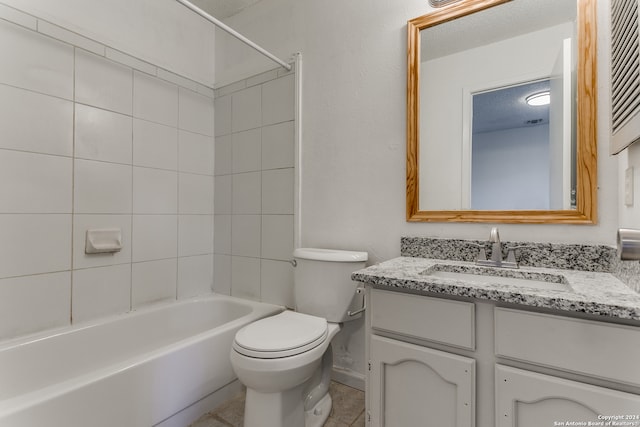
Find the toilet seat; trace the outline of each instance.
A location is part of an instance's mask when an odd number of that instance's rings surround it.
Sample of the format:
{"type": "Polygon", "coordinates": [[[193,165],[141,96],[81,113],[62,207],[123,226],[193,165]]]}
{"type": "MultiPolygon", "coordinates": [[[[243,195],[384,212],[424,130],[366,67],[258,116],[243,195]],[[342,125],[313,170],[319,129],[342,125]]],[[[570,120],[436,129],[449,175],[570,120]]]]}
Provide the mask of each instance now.
{"type": "Polygon", "coordinates": [[[263,359],[272,359],[293,356],[306,352],[320,345],[327,339],[328,331],[326,319],[292,311],[285,311],[280,314],[251,323],[240,330],[236,335],[233,345],[234,350],[245,356],[263,359]]]}

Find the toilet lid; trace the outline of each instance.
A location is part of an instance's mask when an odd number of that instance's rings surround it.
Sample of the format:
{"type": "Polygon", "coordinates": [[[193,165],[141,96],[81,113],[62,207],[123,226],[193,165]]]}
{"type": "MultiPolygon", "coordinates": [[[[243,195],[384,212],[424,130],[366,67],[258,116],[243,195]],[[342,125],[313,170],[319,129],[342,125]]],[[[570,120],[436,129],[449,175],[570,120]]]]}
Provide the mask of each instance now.
{"type": "Polygon", "coordinates": [[[291,356],[305,352],[321,344],[327,338],[327,321],[323,318],[290,311],[285,311],[277,315],[259,320],[248,325],[238,331],[233,346],[236,351],[247,356],[259,358],[277,358],[291,356]]]}

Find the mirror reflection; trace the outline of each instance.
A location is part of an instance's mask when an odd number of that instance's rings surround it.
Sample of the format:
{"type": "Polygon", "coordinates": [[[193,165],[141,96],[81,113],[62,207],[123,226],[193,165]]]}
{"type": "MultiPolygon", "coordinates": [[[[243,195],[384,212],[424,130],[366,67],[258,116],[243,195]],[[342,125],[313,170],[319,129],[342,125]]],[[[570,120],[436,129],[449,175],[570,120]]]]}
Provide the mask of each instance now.
{"type": "Polygon", "coordinates": [[[472,94],[472,107],[470,199],[470,209],[476,210],[561,209],[575,209],[575,149],[571,132],[572,121],[570,108],[571,100],[566,99],[564,110],[560,83],[547,79],[472,94]]]}
{"type": "Polygon", "coordinates": [[[530,210],[571,209],[572,174],[571,155],[575,84],[575,56],[571,47],[575,38],[576,0],[517,0],[446,23],[421,30],[420,99],[420,210],[530,210]],[[530,106],[526,101],[527,96],[549,89],[553,85],[553,106],[530,106]],[[443,185],[442,176],[447,176],[447,185],[443,185]],[[541,15],[540,7],[548,7],[541,15]]]}

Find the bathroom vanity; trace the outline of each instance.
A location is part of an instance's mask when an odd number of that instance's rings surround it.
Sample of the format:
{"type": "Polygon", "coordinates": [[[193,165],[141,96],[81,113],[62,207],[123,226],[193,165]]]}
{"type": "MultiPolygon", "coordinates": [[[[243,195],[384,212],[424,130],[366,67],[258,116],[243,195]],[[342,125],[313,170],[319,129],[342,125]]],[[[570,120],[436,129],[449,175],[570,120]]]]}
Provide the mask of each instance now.
{"type": "MultiPolygon", "coordinates": [[[[404,256],[353,273],[352,278],[367,285],[366,327],[369,368],[367,378],[368,426],[452,426],[456,427],[606,425],[608,421],[628,423],[615,425],[640,426],[640,296],[603,267],[586,266],[592,271],[524,265],[517,269],[481,270],[472,261],[413,257],[404,256]]],[[[536,259],[543,265],[559,261],[542,256],[536,259]]],[[[453,252],[464,259],[464,248],[458,244],[453,252]]],[[[531,249],[528,260],[536,258],[531,249]]]]}

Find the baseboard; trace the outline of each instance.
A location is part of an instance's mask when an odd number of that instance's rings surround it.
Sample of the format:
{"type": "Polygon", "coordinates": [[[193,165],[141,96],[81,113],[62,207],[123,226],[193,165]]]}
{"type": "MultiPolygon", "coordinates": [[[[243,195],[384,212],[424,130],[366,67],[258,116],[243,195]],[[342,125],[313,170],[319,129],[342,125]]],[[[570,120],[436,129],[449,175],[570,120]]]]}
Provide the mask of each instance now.
{"type": "Polygon", "coordinates": [[[365,389],[365,376],[358,372],[350,370],[338,368],[334,366],[332,370],[332,380],[359,390],[364,391],[365,389]]]}

